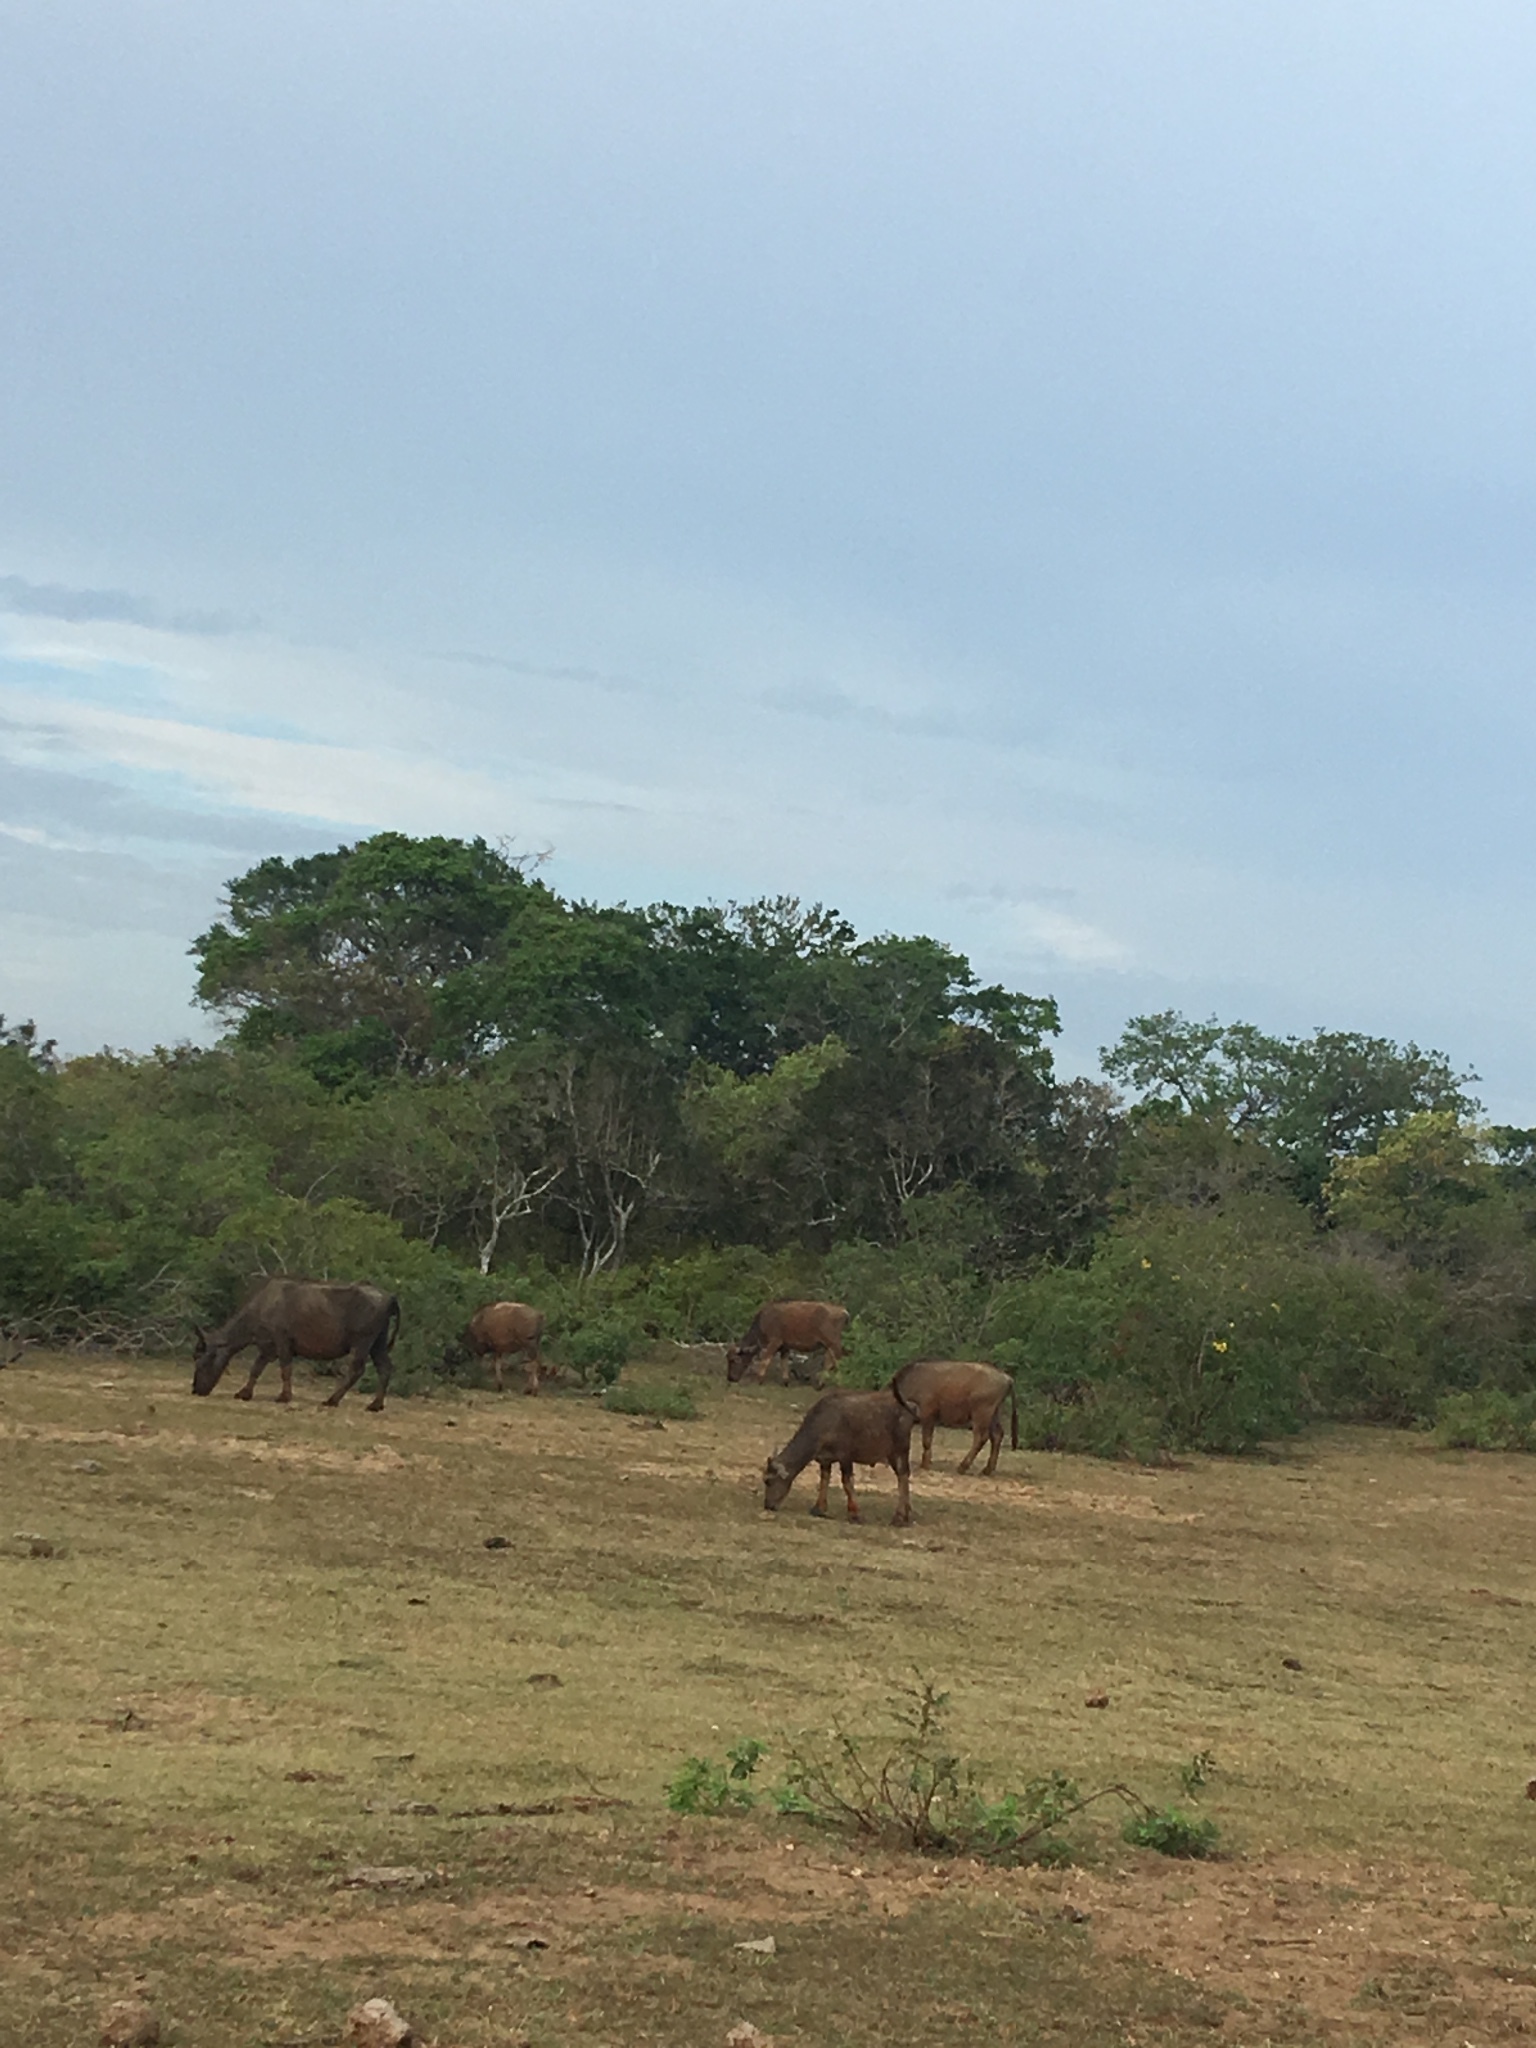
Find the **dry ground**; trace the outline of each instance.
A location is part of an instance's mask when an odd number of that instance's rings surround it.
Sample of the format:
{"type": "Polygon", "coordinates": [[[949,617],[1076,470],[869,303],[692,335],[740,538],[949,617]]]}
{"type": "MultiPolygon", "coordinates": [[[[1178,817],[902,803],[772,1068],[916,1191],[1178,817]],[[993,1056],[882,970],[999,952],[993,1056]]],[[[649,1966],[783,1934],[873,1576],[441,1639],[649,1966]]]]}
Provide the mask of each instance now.
{"type": "Polygon", "coordinates": [[[954,1476],[962,1438],[940,1436],[941,1470],[915,1484],[916,1526],[892,1531],[890,1475],[869,1482],[864,1526],[809,1520],[806,1479],[776,1519],[760,1513],[758,1472],[810,1394],[703,1384],[703,1419],[655,1430],[577,1397],[469,1395],[325,1412],[311,1380],[293,1409],[188,1396],[186,1367],[31,1356],[0,1377],[0,2048],[79,2048],[105,2004],[141,1984],[164,2014],[173,2048],[330,2043],[355,1998],[387,1994],[442,2048],[717,2047],[741,2018],[790,2044],[1438,2042],[1481,2045],[1536,2029],[1536,1731],[1528,1717],[1536,1633],[1536,1461],[1437,1453],[1410,1437],[1330,1432],[1273,1463],[1204,1461],[1156,1472],[1007,1452],[996,1481],[954,1476]],[[1217,1761],[1204,1801],[1230,1853],[1213,1865],[1176,1864],[1122,1847],[1110,1821],[1086,1832],[1080,1868],[1000,1873],[864,1850],[783,1822],[676,1820],[661,1789],[684,1756],[824,1722],[833,1704],[868,1718],[915,1665],[953,1688],[958,1742],[1002,1782],[1059,1765],[1086,1782],[1123,1778],[1160,1803],[1178,1797],[1176,1766],[1203,1749],[1217,1761]],[[433,1882],[405,1895],[344,1887],[359,1864],[413,1866],[433,1882]],[[732,1944],[773,1932],[779,1953],[761,1960],[732,1944]]]}

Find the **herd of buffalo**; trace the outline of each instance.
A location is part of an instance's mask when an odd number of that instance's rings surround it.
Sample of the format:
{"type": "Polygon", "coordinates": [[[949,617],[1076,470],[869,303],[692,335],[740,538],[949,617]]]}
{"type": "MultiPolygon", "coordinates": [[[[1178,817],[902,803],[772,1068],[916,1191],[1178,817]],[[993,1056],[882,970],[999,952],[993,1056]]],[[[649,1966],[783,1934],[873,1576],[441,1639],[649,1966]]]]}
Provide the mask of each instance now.
{"type": "MultiPolygon", "coordinates": [[[[814,1462],[821,1480],[812,1513],[826,1515],[831,1468],[838,1466],[851,1520],[860,1516],[853,1485],[853,1466],[890,1465],[897,1479],[896,1525],[910,1522],[910,1442],[914,1426],[921,1430],[921,1468],[929,1468],[935,1427],[970,1428],[973,1442],[958,1469],[968,1471],[985,1442],[990,1446],[986,1473],[995,1472],[1002,1443],[1004,1407],[1012,1408],[1012,1446],[1018,1448],[1017,1417],[1011,1376],[992,1364],[953,1360],[919,1360],[902,1367],[887,1386],[874,1390],[834,1390],[818,1398],[785,1448],[766,1462],[764,1504],[771,1511],[782,1503],[800,1472],[814,1462]]],[[[325,1405],[335,1408],[373,1360],[378,1380],[370,1411],[382,1410],[392,1370],[392,1348],[401,1320],[397,1297],[370,1284],[273,1278],[260,1282],[230,1319],[210,1333],[198,1328],[192,1391],[208,1395],[237,1354],[255,1348],[248,1377],[235,1398],[249,1401],[266,1364],[277,1360],[282,1380],[279,1402],[291,1403],[294,1360],[347,1361],[346,1371],[325,1405]]],[[[850,1312],[829,1302],[777,1300],[761,1307],[743,1338],[727,1350],[727,1377],[733,1384],[752,1374],[760,1382],[776,1360],[788,1385],[791,1356],[821,1355],[820,1381],[840,1360],[850,1312]]],[[[506,1361],[523,1358],[526,1393],[537,1394],[545,1367],[540,1348],[546,1317],[524,1303],[496,1302],[477,1311],[462,1339],[473,1356],[491,1359],[497,1390],[503,1390],[506,1361]]]]}

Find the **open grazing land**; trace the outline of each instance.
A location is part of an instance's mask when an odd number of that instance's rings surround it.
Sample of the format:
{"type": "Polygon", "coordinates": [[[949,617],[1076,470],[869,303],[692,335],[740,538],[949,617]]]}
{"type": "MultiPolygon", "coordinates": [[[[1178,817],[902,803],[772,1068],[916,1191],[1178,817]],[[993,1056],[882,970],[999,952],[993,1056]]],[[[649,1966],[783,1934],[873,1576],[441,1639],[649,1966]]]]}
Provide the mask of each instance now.
{"type": "Polygon", "coordinates": [[[334,2044],[357,2001],[384,1996],[437,2048],[719,2047],[741,2022],[790,2044],[1492,2042],[1536,2033],[1536,1661],[1536,1460],[1440,1452],[1414,1436],[1342,1430],[1303,1440],[1271,1460],[1195,1460],[1155,1471],[1006,1449],[996,1479],[954,1475],[966,1439],[941,1432],[932,1474],[914,1474],[914,1526],[891,1528],[892,1474],[863,1475],[861,1525],[809,1518],[814,1469],[773,1518],[760,1511],[761,1467],[811,1397],[806,1388],[726,1388],[716,1353],[650,1360],[638,1380],[694,1374],[700,1419],[655,1426],[572,1392],[452,1394],[324,1411],[324,1383],[300,1372],[295,1406],[189,1395],[186,1365],[32,1354],[0,1376],[0,2042],[27,2048],[81,2048],[114,2000],[141,1997],[160,2015],[165,2048],[334,2044]],[[684,1763],[754,1736],[770,1746],[753,1783],[771,1786],[784,1743],[832,1721],[873,1729],[916,1670],[950,1691],[953,1748],[999,1789],[1060,1768],[1088,1790],[1113,1781],[1220,1825],[1218,1857],[1181,1862],[1122,1841],[1123,1806],[1106,1800],[1072,1826],[1073,1864],[1002,1868],[845,1837],[771,1807],[717,1818],[671,1811],[665,1791],[684,1763]]]}

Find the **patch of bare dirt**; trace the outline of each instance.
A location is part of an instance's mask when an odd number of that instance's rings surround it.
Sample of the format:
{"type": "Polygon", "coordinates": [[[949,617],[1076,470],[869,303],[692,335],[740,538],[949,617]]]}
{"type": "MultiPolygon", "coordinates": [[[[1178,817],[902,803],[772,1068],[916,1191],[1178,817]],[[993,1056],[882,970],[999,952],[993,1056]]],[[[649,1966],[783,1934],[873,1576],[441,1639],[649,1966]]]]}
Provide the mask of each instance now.
{"type": "Polygon", "coordinates": [[[1233,2032],[1264,2032],[1265,2016],[1302,2012],[1323,2039],[1378,2042],[1427,2037],[1467,2048],[1536,2034],[1536,1953],[1530,1946],[1534,1916],[1477,1899],[1459,1874],[1443,1867],[1285,1857],[1240,1864],[1154,1864],[1138,1857],[1132,1867],[1110,1873],[1030,1874],[1033,1889],[1087,1915],[1095,1940],[1110,1953],[1148,1959],[1208,1989],[1244,1999],[1248,2015],[1234,2014],[1233,2032]]]}
{"type": "Polygon", "coordinates": [[[1226,2038],[1246,2042],[1277,2034],[1359,2044],[1428,2040],[1452,2048],[1483,2048],[1536,2035],[1536,1916],[1477,1899],[1459,1874],[1441,1867],[1293,1857],[1192,1865],[1133,1855],[1118,1869],[1008,1871],[802,1842],[711,1842],[687,1828],[667,1836],[666,1882],[654,1888],[615,1883],[482,1894],[469,1906],[438,1897],[379,1903],[363,1895],[336,1894],[296,1915],[276,1900],[219,1887],[169,1913],[123,1912],[102,1916],[93,1931],[104,1950],[137,1953],[161,1939],[205,1937],[250,1967],[275,1969],[377,1955],[406,1960],[495,1961],[548,1950],[570,1966],[589,1937],[635,1922],[688,1913],[754,1936],[856,1912],[903,1918],[921,1901],[968,1894],[1012,1903],[1024,1919],[1071,1920],[1105,1953],[1169,1970],[1229,2004],[1226,2038]]]}

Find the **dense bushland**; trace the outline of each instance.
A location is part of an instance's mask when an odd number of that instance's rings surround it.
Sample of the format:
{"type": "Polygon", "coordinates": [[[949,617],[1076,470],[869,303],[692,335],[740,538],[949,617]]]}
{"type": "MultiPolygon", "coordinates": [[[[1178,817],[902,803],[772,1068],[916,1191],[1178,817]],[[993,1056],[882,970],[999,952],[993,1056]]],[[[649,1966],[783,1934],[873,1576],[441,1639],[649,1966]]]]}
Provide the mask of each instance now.
{"type": "Polygon", "coordinates": [[[402,1294],[405,1379],[469,1373],[454,1337],[480,1300],[516,1294],[549,1310],[554,1353],[600,1384],[646,1339],[722,1340],[772,1294],[826,1293],[855,1311],[848,1376],[873,1383],[913,1354],[986,1354],[1016,1372],[1023,1426],[1034,1444],[1148,1456],[1183,1445],[1238,1451],[1324,1416],[1426,1422],[1448,1396],[1523,1400],[1536,1386],[1536,1133],[1490,1129],[1444,1056],[1344,1032],[1291,1040],[1169,1014],[1135,1019],[1103,1059],[1112,1086],[1055,1077],[1051,999],[979,984],[966,959],[929,938],[861,937],[836,914],[786,899],[744,905],[634,909],[573,903],[485,844],[386,835],[306,861],[267,860],[232,884],[225,916],[195,943],[199,997],[228,1027],[219,1046],[58,1060],[30,1024],[0,1031],[0,1318],[10,1335],[179,1350],[193,1321],[221,1316],[260,1272],[372,1278],[402,1294]]]}

